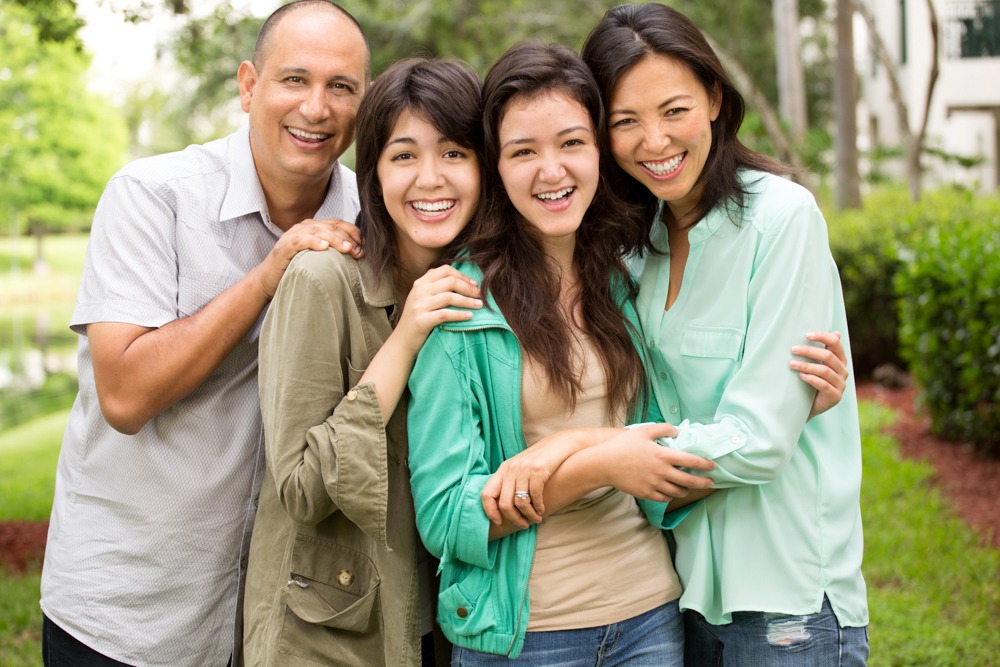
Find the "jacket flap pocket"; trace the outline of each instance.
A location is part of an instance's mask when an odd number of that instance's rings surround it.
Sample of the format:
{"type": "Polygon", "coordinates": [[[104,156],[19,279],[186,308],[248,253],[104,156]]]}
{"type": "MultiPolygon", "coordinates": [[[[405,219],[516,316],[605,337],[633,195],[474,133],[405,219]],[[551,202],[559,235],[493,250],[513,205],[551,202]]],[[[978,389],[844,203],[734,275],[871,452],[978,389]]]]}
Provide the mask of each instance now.
{"type": "Polygon", "coordinates": [[[689,326],[684,333],[681,344],[681,354],[686,356],[720,358],[726,358],[737,361],[741,358],[744,338],[744,332],[740,329],[724,327],[689,326]]]}
{"type": "Polygon", "coordinates": [[[302,620],[331,627],[360,632],[368,631],[372,621],[380,581],[374,565],[366,555],[328,540],[299,535],[293,548],[290,575],[286,590],[286,605],[302,620]]]}

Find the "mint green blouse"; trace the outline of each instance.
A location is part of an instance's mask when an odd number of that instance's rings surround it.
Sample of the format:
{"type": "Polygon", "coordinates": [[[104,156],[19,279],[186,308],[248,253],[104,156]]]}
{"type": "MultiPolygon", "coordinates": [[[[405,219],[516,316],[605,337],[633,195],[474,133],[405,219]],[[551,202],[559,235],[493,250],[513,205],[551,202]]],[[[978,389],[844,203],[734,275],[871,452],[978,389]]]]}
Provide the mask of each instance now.
{"type": "Polygon", "coordinates": [[[738,226],[720,206],[689,231],[690,250],[678,298],[668,311],[664,310],[669,284],[669,252],[666,226],[657,219],[652,239],[664,256],[649,256],[641,273],[638,309],[649,351],[654,391],[665,418],[680,429],[678,437],[663,440],[663,444],[714,460],[718,467],[708,474],[721,490],[696,505],[674,530],[677,546],[674,564],[684,586],[680,608],[697,610],[712,624],[728,624],[734,611],[758,611],[800,615],[819,612],[825,594],[842,626],[865,626],[868,622],[865,584],[861,572],[863,544],[859,501],[861,453],[856,394],[852,376],[839,406],[807,422],[815,391],[788,367],[791,346],[803,343],[806,332],[838,329],[850,356],[845,310],[838,272],[830,253],[825,222],[810,193],[783,178],[747,171],[741,176],[752,191],[738,226]]]}

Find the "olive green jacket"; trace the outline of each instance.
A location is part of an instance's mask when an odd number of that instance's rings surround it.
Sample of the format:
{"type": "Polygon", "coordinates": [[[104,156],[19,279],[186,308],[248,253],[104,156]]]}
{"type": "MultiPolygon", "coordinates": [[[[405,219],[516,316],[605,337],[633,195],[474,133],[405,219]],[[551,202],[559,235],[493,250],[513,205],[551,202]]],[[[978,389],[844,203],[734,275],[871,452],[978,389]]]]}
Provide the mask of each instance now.
{"type": "Polygon", "coordinates": [[[384,423],[372,384],[357,385],[366,367],[390,334],[398,311],[390,279],[376,284],[369,264],[330,251],[301,253],[290,263],[264,321],[259,350],[259,377],[267,471],[262,486],[252,540],[244,605],[246,665],[291,667],[323,665],[419,665],[421,661],[417,545],[413,505],[409,487],[404,398],[388,423],[384,423]]]}

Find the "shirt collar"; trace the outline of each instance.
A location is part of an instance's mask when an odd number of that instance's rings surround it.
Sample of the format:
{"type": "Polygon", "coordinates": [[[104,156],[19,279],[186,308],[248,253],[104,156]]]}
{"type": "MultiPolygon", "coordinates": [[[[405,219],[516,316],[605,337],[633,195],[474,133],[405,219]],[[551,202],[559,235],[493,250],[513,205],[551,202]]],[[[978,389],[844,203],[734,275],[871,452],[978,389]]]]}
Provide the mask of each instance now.
{"type": "Polygon", "coordinates": [[[267,208],[265,196],[259,182],[249,143],[249,128],[245,126],[228,137],[228,159],[230,167],[230,180],[220,212],[221,220],[229,220],[256,213],[260,213],[262,218],[266,219],[267,208]]]}
{"type": "MultiPolygon", "coordinates": [[[[220,212],[221,220],[229,220],[259,212],[264,221],[270,220],[266,200],[260,183],[251,151],[248,127],[243,127],[228,137],[228,154],[231,178],[220,212]]],[[[352,171],[340,165],[339,161],[334,163],[330,182],[323,202],[314,216],[318,219],[332,218],[347,219],[352,222],[359,208],[359,201],[356,187],[352,187],[355,178],[352,171]]]]}

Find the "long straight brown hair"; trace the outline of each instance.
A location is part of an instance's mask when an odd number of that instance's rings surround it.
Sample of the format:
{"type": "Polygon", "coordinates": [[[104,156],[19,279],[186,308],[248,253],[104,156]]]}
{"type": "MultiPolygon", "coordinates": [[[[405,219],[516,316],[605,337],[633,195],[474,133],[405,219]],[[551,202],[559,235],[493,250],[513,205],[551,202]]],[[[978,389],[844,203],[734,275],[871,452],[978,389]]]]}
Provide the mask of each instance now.
{"type": "Polygon", "coordinates": [[[473,258],[484,271],[483,289],[490,292],[517,336],[524,352],[545,369],[551,389],[573,406],[581,389],[581,369],[574,368],[572,356],[575,326],[569,319],[572,313],[559,308],[560,276],[554,261],[546,256],[536,230],[516,210],[506,193],[498,171],[500,127],[510,103],[555,93],[577,102],[589,113],[600,154],[600,176],[597,192],[577,232],[574,259],[580,280],[578,302],[582,308],[583,328],[590,337],[605,372],[610,417],[622,415],[627,407],[646,401],[644,364],[631,335],[636,333],[622,315],[623,301],[634,296],[635,288],[622,258],[622,254],[642,249],[651,224],[639,208],[620,199],[609,186],[607,176],[609,155],[603,108],[598,87],[588,68],[576,54],[561,45],[521,42],[502,55],[487,74],[483,89],[484,161],[483,215],[469,243],[473,258]]]}

